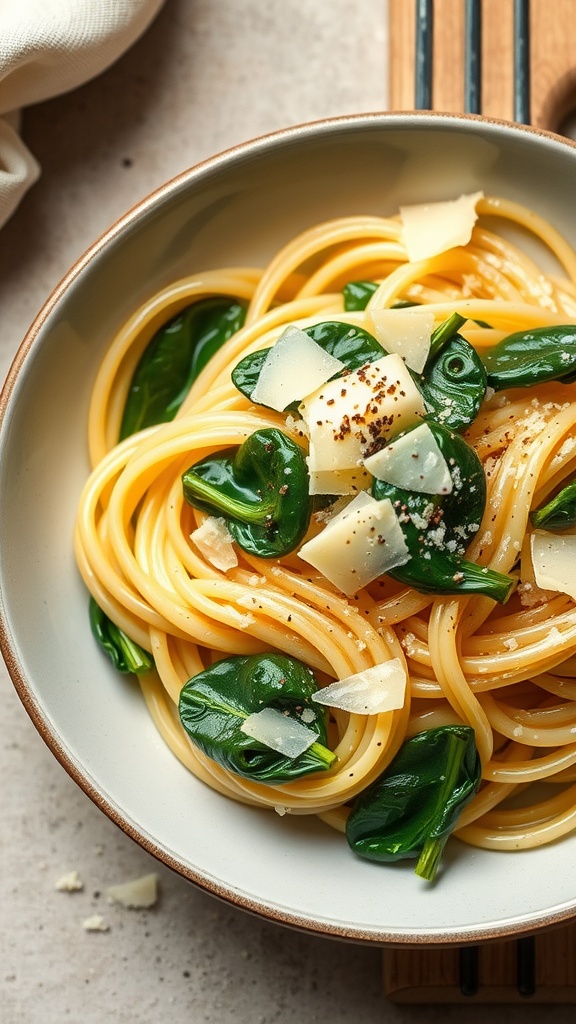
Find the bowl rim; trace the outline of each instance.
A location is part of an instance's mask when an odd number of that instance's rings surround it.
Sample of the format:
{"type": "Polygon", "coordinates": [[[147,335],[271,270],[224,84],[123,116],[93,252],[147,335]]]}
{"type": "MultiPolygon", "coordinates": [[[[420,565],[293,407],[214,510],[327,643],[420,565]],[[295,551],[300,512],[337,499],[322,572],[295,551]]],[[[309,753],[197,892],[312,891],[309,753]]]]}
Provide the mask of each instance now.
{"type": "MultiPolygon", "coordinates": [[[[104,796],[91,780],[88,773],[62,743],[54,727],[40,705],[21,667],[0,591],[0,650],[19,699],[41,738],[70,777],[100,810],[128,836],[161,863],[206,892],[230,904],[264,919],[308,933],[384,947],[443,947],[519,937],[571,920],[576,914],[576,906],[542,913],[527,921],[513,920],[463,931],[441,931],[421,934],[370,930],[305,917],[251,898],[212,878],[208,878],[181,862],[160,846],[104,796]]],[[[550,144],[576,149],[576,142],[544,129],[474,114],[413,110],[347,114],[305,122],[269,132],[230,147],[191,166],[159,186],[138,201],[112,223],[77,259],[48,296],[18,347],[0,391],[0,460],[2,455],[6,421],[9,417],[15,387],[43,327],[63,296],[86,267],[115,239],[128,230],[140,216],[181,189],[246,155],[257,155],[259,151],[317,134],[328,134],[341,128],[362,129],[380,125],[399,128],[454,126],[487,127],[497,133],[536,136],[550,144]]]]}

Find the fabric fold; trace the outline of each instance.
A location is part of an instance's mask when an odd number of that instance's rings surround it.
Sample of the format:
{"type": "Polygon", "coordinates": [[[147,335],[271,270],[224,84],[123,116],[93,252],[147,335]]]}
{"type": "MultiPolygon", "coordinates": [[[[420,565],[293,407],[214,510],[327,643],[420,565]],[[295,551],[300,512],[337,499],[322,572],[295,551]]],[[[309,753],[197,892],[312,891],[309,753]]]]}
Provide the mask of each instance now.
{"type": "Polygon", "coordinates": [[[112,64],[142,35],[162,6],[162,0],[36,0],[4,0],[0,7],[0,116],[0,143],[0,227],[11,216],[26,191],[38,178],[41,168],[13,127],[14,115],[19,109],[73,89],[99,74],[112,64]]]}

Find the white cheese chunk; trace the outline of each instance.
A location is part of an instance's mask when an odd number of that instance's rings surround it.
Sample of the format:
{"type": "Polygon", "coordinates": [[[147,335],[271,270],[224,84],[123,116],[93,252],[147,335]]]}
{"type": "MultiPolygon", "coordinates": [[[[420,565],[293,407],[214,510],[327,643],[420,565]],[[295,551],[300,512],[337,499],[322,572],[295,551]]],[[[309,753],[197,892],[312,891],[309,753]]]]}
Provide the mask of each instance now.
{"type": "Polygon", "coordinates": [[[399,207],[402,226],[402,240],[406,248],[409,261],[414,262],[427,259],[457,246],[466,245],[470,240],[477,218],[476,207],[477,203],[483,196],[482,191],[471,194],[461,195],[458,199],[399,207]]]}
{"type": "Polygon", "coordinates": [[[366,715],[373,715],[400,709],[404,704],[407,682],[406,672],[400,659],[395,657],[389,661],[359,672],[323,687],[312,699],[317,703],[354,713],[366,715]]]}
{"type": "Polygon", "coordinates": [[[203,556],[208,561],[216,568],[224,572],[238,565],[238,561],[232,538],[227,528],[225,519],[220,517],[209,517],[190,535],[193,542],[203,556]]]}
{"type": "Polygon", "coordinates": [[[301,403],[299,410],[308,427],[310,439],[309,467],[314,473],[355,470],[361,465],[363,456],[377,438],[389,439],[421,420],[426,412],[421,395],[401,357],[396,354],[391,354],[325,384],[301,403]]]}
{"type": "Polygon", "coordinates": [[[453,484],[448,465],[428,424],[423,423],[394,440],[389,445],[364,460],[365,468],[374,476],[391,484],[412,491],[441,495],[452,493],[453,484]]]}
{"type": "Polygon", "coordinates": [[[558,535],[543,531],[536,531],[531,538],[531,553],[536,585],[543,590],[553,591],[567,594],[576,602],[576,535],[558,535]]]}
{"type": "Polygon", "coordinates": [[[247,735],[289,758],[293,759],[306,751],[319,738],[315,732],[291,717],[274,708],[268,707],[250,715],[245,719],[240,728],[247,735]]]}
{"type": "Polygon", "coordinates": [[[373,309],[367,314],[368,329],[388,352],[399,354],[409,368],[418,373],[422,373],[428,357],[435,319],[434,314],[420,307],[412,307],[405,309],[373,309]]]}
{"type": "Polygon", "coordinates": [[[343,495],[355,494],[369,487],[371,483],[370,474],[362,467],[346,470],[316,470],[312,468],[314,464],[313,457],[307,459],[309,474],[309,491],[311,495],[320,494],[343,495]]]}
{"type": "Polygon", "coordinates": [[[98,914],[94,914],[83,921],[82,926],[84,930],[89,931],[105,932],[109,931],[109,925],[102,916],[98,914]]]}
{"type": "Polygon", "coordinates": [[[260,372],[259,378],[251,396],[251,401],[282,412],[293,402],[315,390],[344,368],[345,364],[326,351],[307,334],[296,326],[289,325],[268,352],[260,372]]]}
{"type": "Polygon", "coordinates": [[[77,871],[73,871],[61,877],[55,882],[55,887],[58,891],[69,892],[79,891],[83,889],[83,883],[77,871]]]}
{"type": "Polygon", "coordinates": [[[106,891],[106,895],[109,902],[118,903],[130,909],[148,909],[156,904],[158,896],[158,875],[151,873],[132,880],[110,887],[106,891]]]}
{"type": "Polygon", "coordinates": [[[301,547],[299,556],[312,565],[332,583],[347,595],[352,595],[376,578],[409,560],[410,554],[401,528],[390,500],[377,501],[365,492],[352,501],[348,507],[328,522],[324,530],[301,547]]]}

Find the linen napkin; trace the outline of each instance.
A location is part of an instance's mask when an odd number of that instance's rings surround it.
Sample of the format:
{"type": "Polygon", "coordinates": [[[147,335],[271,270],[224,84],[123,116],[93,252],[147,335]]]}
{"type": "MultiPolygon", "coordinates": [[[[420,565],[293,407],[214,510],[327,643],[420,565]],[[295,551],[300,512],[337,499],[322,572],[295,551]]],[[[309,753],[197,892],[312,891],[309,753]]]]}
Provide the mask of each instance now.
{"type": "Polygon", "coordinates": [[[73,89],[98,74],[115,61],[144,31],[162,6],[163,0],[0,0],[0,227],[10,217],[27,190],[40,175],[40,166],[18,134],[19,112],[21,108],[73,89]]]}

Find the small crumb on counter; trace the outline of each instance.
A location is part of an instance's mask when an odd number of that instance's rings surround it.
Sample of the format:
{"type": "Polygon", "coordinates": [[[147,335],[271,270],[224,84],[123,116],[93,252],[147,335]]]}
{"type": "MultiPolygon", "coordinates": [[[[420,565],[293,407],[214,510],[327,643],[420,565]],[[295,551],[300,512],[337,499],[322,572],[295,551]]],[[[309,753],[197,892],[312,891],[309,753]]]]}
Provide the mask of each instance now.
{"type": "Polygon", "coordinates": [[[109,925],[101,915],[96,914],[87,918],[82,922],[82,926],[85,931],[96,932],[105,932],[109,931],[109,925]]]}
{"type": "Polygon", "coordinates": [[[73,871],[60,877],[55,883],[55,887],[58,891],[67,892],[72,892],[82,890],[84,886],[82,881],[77,871],[73,871]]]}
{"type": "Polygon", "coordinates": [[[130,909],[146,909],[154,906],[158,898],[158,876],[152,873],[106,889],[107,902],[120,904],[130,909]]]}

